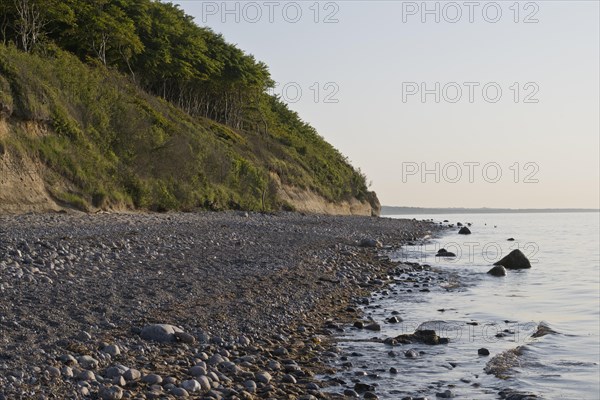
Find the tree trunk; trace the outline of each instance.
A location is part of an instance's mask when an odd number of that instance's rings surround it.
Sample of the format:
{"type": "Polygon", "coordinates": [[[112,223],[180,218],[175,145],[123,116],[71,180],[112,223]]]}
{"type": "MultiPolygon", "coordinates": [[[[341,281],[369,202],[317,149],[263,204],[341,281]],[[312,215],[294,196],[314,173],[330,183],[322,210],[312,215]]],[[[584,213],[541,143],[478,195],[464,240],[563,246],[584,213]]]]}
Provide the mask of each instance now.
{"type": "Polygon", "coordinates": [[[38,41],[42,34],[45,23],[40,12],[33,1],[29,0],[14,0],[15,8],[17,12],[17,20],[15,24],[15,29],[20,40],[22,48],[25,52],[30,52],[38,41]]]}

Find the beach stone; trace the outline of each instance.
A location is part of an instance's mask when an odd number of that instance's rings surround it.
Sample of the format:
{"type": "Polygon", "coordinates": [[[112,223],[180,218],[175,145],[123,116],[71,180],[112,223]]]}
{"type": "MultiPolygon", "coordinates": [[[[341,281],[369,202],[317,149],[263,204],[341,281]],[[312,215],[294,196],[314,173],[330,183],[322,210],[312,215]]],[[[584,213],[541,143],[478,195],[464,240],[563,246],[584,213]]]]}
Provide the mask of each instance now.
{"type": "Polygon", "coordinates": [[[280,347],[276,349],[273,354],[274,354],[277,356],[286,356],[289,354],[287,349],[284,347],[280,347]]]}
{"type": "Polygon", "coordinates": [[[360,396],[355,390],[351,389],[345,389],[343,393],[345,397],[356,398],[360,398],[360,396]]]}
{"type": "Polygon", "coordinates": [[[226,362],[224,358],[219,354],[213,354],[208,360],[208,364],[211,365],[216,365],[225,364],[226,362]]]}
{"type": "Polygon", "coordinates": [[[531,268],[530,262],[524,254],[518,249],[514,249],[514,250],[493,265],[501,265],[508,269],[524,269],[531,268]]]}
{"type": "Polygon", "coordinates": [[[60,369],[52,366],[48,366],[47,369],[48,373],[51,378],[57,378],[61,376],[61,373],[60,369]]]}
{"type": "Polygon", "coordinates": [[[434,330],[421,329],[423,330],[418,330],[411,334],[405,334],[397,336],[395,339],[397,343],[407,344],[416,343],[422,343],[430,345],[436,345],[449,343],[447,338],[439,337],[434,330]]]}
{"type": "Polygon", "coordinates": [[[278,371],[282,369],[281,365],[278,361],[272,360],[270,360],[267,365],[269,369],[273,371],[278,371]]]}
{"type": "Polygon", "coordinates": [[[152,324],[144,327],[140,334],[141,338],[145,340],[158,342],[161,343],[173,343],[177,341],[175,333],[178,332],[183,332],[180,328],[167,324],[152,324]]]}
{"type": "Polygon", "coordinates": [[[104,376],[111,379],[122,375],[126,373],[128,369],[128,368],[124,366],[120,365],[115,365],[106,369],[104,376]]]}
{"type": "Polygon", "coordinates": [[[471,234],[471,232],[469,228],[464,226],[457,232],[460,234],[466,235],[471,234]]]}
{"type": "Polygon", "coordinates": [[[209,371],[206,375],[210,381],[216,382],[220,382],[221,379],[219,377],[215,372],[211,371],[209,371]]]}
{"type": "Polygon", "coordinates": [[[128,381],[135,381],[140,379],[141,377],[141,373],[139,370],[131,368],[132,369],[129,369],[123,373],[123,377],[128,381]]]}
{"type": "Polygon", "coordinates": [[[482,356],[486,356],[490,355],[490,353],[488,349],[484,348],[480,348],[479,350],[478,348],[478,354],[482,356]]]}
{"type": "Polygon", "coordinates": [[[86,342],[92,339],[91,335],[87,332],[85,331],[81,331],[74,337],[78,340],[84,342],[86,342]]]}
{"type": "Polygon", "coordinates": [[[257,381],[265,384],[269,384],[272,378],[272,376],[267,372],[260,372],[256,374],[255,377],[257,381]]]}
{"type": "Polygon", "coordinates": [[[188,344],[194,344],[196,340],[194,336],[185,332],[181,332],[175,331],[174,334],[177,341],[188,344]]]}
{"type": "Polygon", "coordinates": [[[398,370],[394,367],[390,367],[389,372],[392,374],[397,374],[398,372],[398,370]]]}
{"type": "Polygon", "coordinates": [[[242,346],[248,346],[251,344],[251,340],[248,337],[244,336],[240,336],[237,341],[238,341],[238,345],[239,344],[242,346]]]}
{"type": "Polygon", "coordinates": [[[80,372],[77,377],[79,380],[86,381],[95,381],[96,379],[95,375],[92,371],[86,370],[84,370],[80,372]]]}
{"type": "Polygon", "coordinates": [[[123,391],[120,387],[116,386],[105,386],[100,389],[99,394],[101,399],[104,400],[121,400],[123,397],[123,391]]]}
{"type": "Polygon", "coordinates": [[[379,399],[377,395],[375,393],[371,392],[367,392],[365,393],[364,394],[364,399],[368,399],[375,400],[379,399]]]}
{"type": "Polygon", "coordinates": [[[375,386],[360,382],[357,382],[354,387],[354,390],[359,393],[362,393],[375,390],[375,386]]]}
{"type": "Polygon", "coordinates": [[[297,383],[296,379],[293,375],[287,374],[286,374],[282,376],[282,380],[284,383],[288,383],[295,384],[297,383]]]}
{"type": "Polygon", "coordinates": [[[487,274],[498,277],[505,276],[507,275],[507,272],[504,266],[500,265],[496,265],[487,272],[487,274]]]}
{"type": "Polygon", "coordinates": [[[378,241],[378,240],[371,238],[364,238],[360,240],[359,246],[362,247],[373,248],[380,247],[382,246],[381,242],[378,241]]]}
{"type": "Polygon", "coordinates": [[[416,350],[412,349],[405,351],[404,355],[408,358],[416,358],[420,355],[419,354],[416,350]]]}
{"type": "Polygon", "coordinates": [[[120,355],[121,353],[120,349],[118,345],[109,345],[105,347],[104,347],[102,351],[112,356],[113,357],[120,355]]]}
{"type": "Polygon", "coordinates": [[[207,376],[201,376],[197,378],[197,380],[202,388],[200,389],[206,390],[210,390],[212,387],[210,381],[207,376]]]}
{"type": "Polygon", "coordinates": [[[202,366],[197,366],[199,365],[192,367],[189,371],[189,375],[195,377],[208,374],[207,373],[206,368],[202,366]]]}
{"type": "Polygon", "coordinates": [[[197,380],[193,379],[189,380],[187,380],[182,382],[181,387],[190,393],[199,392],[202,388],[200,384],[197,380]]]}
{"type": "Polygon", "coordinates": [[[177,385],[178,381],[177,378],[173,377],[174,376],[171,376],[164,378],[163,382],[164,384],[168,384],[177,385]]]}
{"type": "Polygon", "coordinates": [[[531,336],[531,337],[536,338],[542,337],[549,334],[556,334],[557,332],[551,328],[546,324],[543,322],[538,325],[536,330],[531,336]]]}
{"type": "Polygon", "coordinates": [[[381,326],[377,323],[374,322],[374,323],[369,324],[364,327],[364,329],[374,331],[381,331],[381,326]]]}
{"type": "Polygon", "coordinates": [[[164,398],[164,394],[161,389],[163,388],[159,387],[158,388],[154,388],[149,391],[145,393],[145,398],[151,400],[158,400],[164,398]]]}
{"type": "Polygon", "coordinates": [[[63,377],[68,378],[70,378],[74,376],[72,368],[71,368],[68,366],[63,366],[61,369],[61,373],[63,377]]]}
{"type": "Polygon", "coordinates": [[[436,397],[443,398],[453,398],[455,397],[454,393],[450,390],[446,390],[443,392],[436,393],[436,397]]]}
{"type": "Polygon", "coordinates": [[[146,374],[142,379],[142,381],[150,385],[153,385],[162,383],[163,380],[161,376],[156,374],[146,374]]]}
{"type": "Polygon", "coordinates": [[[234,363],[229,361],[224,361],[218,364],[218,366],[220,370],[228,373],[232,375],[236,375],[240,373],[241,371],[239,367],[234,363]]]}
{"type": "Polygon", "coordinates": [[[438,250],[436,257],[456,257],[456,254],[452,252],[446,251],[448,250],[441,248],[443,249],[438,250]]]}
{"type": "Polygon", "coordinates": [[[76,359],[71,355],[67,354],[59,356],[59,360],[64,364],[70,366],[74,365],[78,363],[76,359]]]}
{"type": "Polygon", "coordinates": [[[257,388],[256,382],[255,382],[252,380],[248,380],[243,383],[245,390],[249,392],[250,393],[255,393],[257,388]]]}
{"type": "Polygon", "coordinates": [[[213,398],[211,399],[221,400],[225,395],[233,393],[234,392],[229,390],[229,389],[225,389],[224,388],[223,393],[215,390],[211,390],[206,393],[206,397],[213,398]]]}
{"type": "Polygon", "coordinates": [[[118,377],[114,377],[112,381],[113,385],[117,385],[123,387],[125,387],[127,383],[123,376],[116,376],[118,377]]]}
{"type": "Polygon", "coordinates": [[[539,400],[539,397],[537,395],[530,393],[516,391],[512,389],[504,389],[497,393],[501,399],[508,400],[539,400]]]}
{"type": "Polygon", "coordinates": [[[92,357],[88,355],[83,355],[85,356],[82,356],[77,359],[78,363],[82,368],[87,369],[93,369],[97,368],[99,363],[98,360],[97,360],[92,357]]]}
{"type": "Polygon", "coordinates": [[[189,395],[188,391],[183,388],[175,387],[170,392],[173,396],[181,398],[185,398],[189,397],[189,395]]]}

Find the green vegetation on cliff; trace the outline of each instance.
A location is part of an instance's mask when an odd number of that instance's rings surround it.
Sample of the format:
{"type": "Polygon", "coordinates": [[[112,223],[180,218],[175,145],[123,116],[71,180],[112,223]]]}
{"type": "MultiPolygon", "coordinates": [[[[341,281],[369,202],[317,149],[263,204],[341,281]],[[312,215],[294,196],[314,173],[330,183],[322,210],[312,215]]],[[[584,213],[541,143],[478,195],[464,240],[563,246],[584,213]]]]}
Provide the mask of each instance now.
{"type": "Polygon", "coordinates": [[[0,4],[0,88],[0,118],[8,121],[9,135],[0,135],[0,149],[41,161],[46,166],[44,176],[49,192],[58,200],[84,208],[115,205],[158,210],[203,208],[220,209],[233,208],[273,210],[286,206],[276,198],[279,183],[312,191],[333,202],[354,199],[371,201],[375,198],[367,189],[364,176],[352,167],[346,159],[277,98],[266,92],[272,84],[267,68],[208,29],[199,27],[177,7],[151,0],[66,0],[17,0],[0,4]]]}

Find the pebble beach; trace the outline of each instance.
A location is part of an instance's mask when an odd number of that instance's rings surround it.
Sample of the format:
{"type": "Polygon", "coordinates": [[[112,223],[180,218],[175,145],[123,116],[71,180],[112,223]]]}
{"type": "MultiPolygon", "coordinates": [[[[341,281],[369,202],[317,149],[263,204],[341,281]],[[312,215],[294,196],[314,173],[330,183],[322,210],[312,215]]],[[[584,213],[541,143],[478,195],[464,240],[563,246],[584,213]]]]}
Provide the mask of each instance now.
{"type": "Polygon", "coordinates": [[[428,267],[415,264],[390,262],[384,251],[436,234],[440,227],[426,222],[382,218],[305,215],[297,213],[268,214],[237,212],[215,213],[119,214],[60,213],[0,216],[0,399],[315,399],[356,397],[377,398],[376,393],[366,390],[359,393],[348,387],[332,388],[318,376],[335,373],[330,360],[342,356],[335,344],[335,335],[362,317],[358,302],[373,291],[384,288],[399,273],[419,273],[428,267]]]}

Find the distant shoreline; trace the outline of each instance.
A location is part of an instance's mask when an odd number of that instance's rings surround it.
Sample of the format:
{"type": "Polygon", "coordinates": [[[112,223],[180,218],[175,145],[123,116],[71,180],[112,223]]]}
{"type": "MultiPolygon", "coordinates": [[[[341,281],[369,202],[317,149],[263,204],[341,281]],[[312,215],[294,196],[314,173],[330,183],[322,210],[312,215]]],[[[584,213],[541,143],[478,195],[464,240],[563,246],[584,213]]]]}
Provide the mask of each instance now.
{"type": "Polygon", "coordinates": [[[429,208],[409,207],[387,206],[382,206],[381,211],[381,216],[390,215],[406,215],[441,214],[486,214],[509,213],[567,213],[592,212],[596,213],[600,212],[600,209],[579,209],[575,208],[557,209],[553,208],[545,209],[521,209],[499,208],[429,208]]]}

